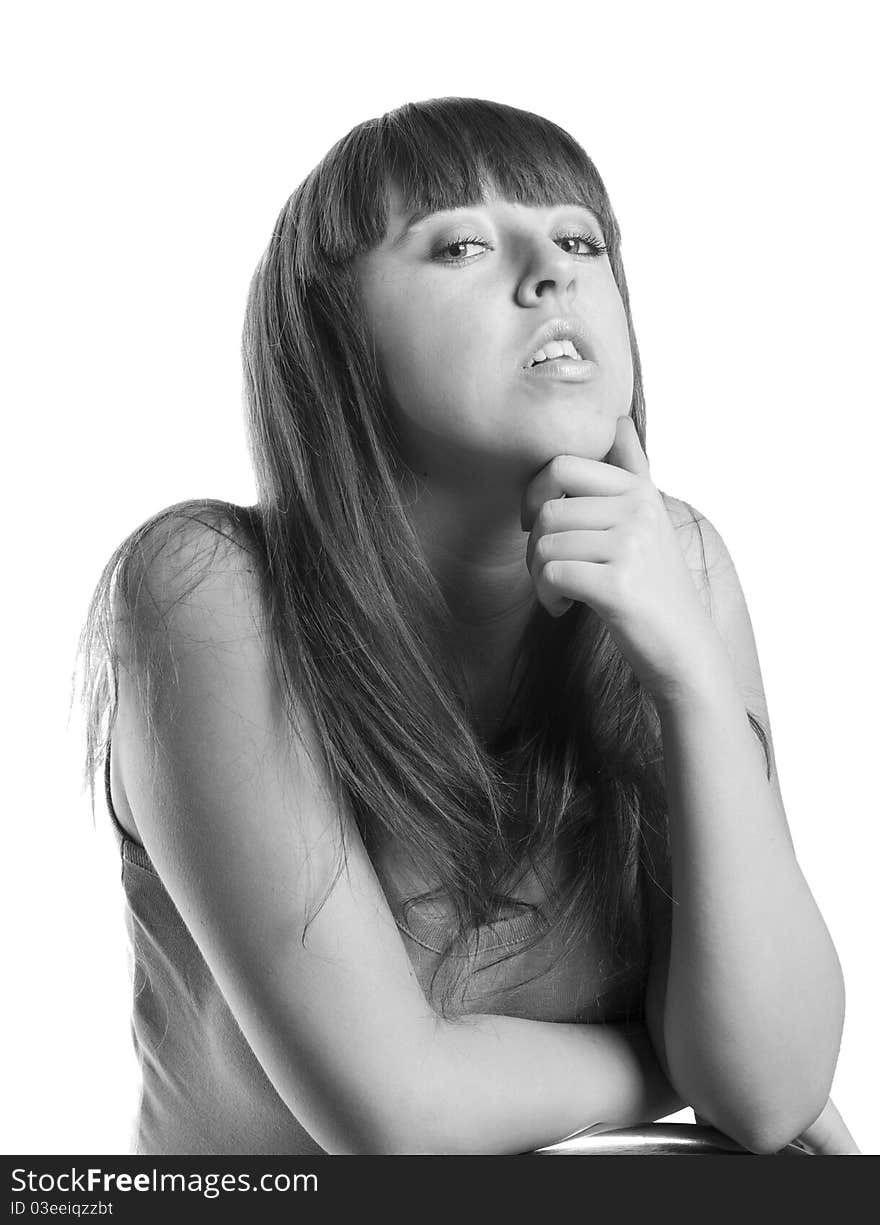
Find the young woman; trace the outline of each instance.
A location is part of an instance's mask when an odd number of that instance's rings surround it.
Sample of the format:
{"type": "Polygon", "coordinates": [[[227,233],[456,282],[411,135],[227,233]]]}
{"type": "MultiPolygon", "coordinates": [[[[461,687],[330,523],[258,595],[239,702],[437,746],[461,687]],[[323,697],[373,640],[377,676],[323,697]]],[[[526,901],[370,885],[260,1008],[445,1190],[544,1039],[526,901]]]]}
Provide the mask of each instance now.
{"type": "Polygon", "coordinates": [[[521,1153],[578,1132],[650,1121],[686,1106],[756,1153],[775,1152],[799,1135],[827,1152],[851,1143],[828,1100],[843,1023],[843,982],[832,942],[796,861],[775,773],[761,677],[746,605],[726,546],[708,520],[652,484],[645,448],[645,406],[616,220],[595,167],[572,137],[548,121],[495,103],[452,98],[409,106],[359,126],[335,146],[286,204],[252,283],[243,342],[249,425],[260,498],[253,508],[200,500],[165,509],[121,544],[103,572],[86,627],[89,780],[104,762],[108,804],[119,835],[135,968],[133,1031],[144,1083],[134,1146],[147,1153],[521,1153]]]}

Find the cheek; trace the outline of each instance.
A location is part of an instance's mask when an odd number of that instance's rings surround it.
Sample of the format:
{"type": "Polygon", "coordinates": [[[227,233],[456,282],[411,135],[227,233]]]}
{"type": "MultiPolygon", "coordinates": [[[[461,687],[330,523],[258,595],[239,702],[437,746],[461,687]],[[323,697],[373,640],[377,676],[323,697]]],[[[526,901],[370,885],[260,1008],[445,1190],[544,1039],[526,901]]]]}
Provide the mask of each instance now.
{"type": "Polygon", "coordinates": [[[485,373],[493,361],[476,329],[449,329],[449,318],[455,319],[455,311],[436,315],[421,309],[419,326],[414,327],[412,317],[404,312],[393,319],[388,319],[376,335],[377,352],[385,382],[398,410],[410,419],[427,424],[431,418],[443,416],[446,420],[468,414],[485,383],[485,373]]]}
{"type": "Polygon", "coordinates": [[[613,370],[616,393],[625,403],[625,407],[620,411],[629,411],[633,389],[633,371],[632,352],[626,313],[621,299],[615,288],[614,299],[609,303],[607,336],[608,342],[609,364],[613,370]]]}
{"type": "Polygon", "coordinates": [[[634,386],[634,373],[631,348],[628,331],[624,320],[624,328],[621,345],[620,372],[620,383],[622,400],[625,406],[623,411],[628,413],[631,409],[634,386]]]}
{"type": "Polygon", "coordinates": [[[433,399],[441,398],[452,378],[453,365],[445,359],[439,346],[434,346],[423,337],[413,336],[407,337],[397,334],[386,338],[378,347],[380,362],[386,385],[398,408],[407,416],[419,415],[433,399]]]}

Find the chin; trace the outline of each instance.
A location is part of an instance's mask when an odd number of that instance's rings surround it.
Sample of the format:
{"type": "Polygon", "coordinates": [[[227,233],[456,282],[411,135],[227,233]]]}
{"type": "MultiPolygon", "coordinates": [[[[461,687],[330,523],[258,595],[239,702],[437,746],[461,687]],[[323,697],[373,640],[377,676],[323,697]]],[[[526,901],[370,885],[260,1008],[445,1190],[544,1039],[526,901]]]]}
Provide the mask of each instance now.
{"type": "Polygon", "coordinates": [[[545,432],[537,449],[540,453],[539,461],[547,464],[555,455],[563,454],[575,455],[590,459],[603,460],[615,442],[617,417],[603,414],[600,419],[592,415],[591,420],[580,420],[555,430],[545,432]]]}

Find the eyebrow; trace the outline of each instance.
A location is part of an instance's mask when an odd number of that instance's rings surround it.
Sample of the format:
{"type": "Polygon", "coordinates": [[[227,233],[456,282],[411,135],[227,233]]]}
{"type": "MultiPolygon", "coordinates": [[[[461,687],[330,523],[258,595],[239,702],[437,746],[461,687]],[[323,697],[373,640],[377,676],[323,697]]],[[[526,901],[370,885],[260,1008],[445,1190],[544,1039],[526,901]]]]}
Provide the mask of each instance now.
{"type": "Polygon", "coordinates": [[[428,207],[425,207],[414,210],[408,217],[404,227],[391,244],[393,248],[398,246],[409,234],[412,228],[427,217],[434,215],[441,215],[448,212],[460,211],[460,209],[468,206],[459,206],[459,208],[446,209],[440,210],[428,207]]]}
{"type": "MultiPolygon", "coordinates": [[[[429,207],[418,208],[410,213],[402,230],[391,242],[392,249],[398,247],[409,235],[412,229],[420,222],[430,216],[462,211],[470,207],[485,207],[480,203],[469,205],[454,206],[448,209],[436,209],[429,207]]],[[[578,202],[572,201],[553,206],[560,210],[568,208],[575,208],[587,214],[595,223],[600,233],[603,233],[602,225],[594,210],[578,202]]]]}

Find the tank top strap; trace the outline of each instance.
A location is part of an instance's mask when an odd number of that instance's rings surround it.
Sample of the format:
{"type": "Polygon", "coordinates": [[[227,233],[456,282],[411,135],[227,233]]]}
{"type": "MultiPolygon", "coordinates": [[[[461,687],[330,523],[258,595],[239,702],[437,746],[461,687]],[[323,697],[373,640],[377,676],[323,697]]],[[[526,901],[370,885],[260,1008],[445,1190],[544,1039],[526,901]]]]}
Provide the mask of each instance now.
{"type": "Polygon", "coordinates": [[[113,806],[111,794],[111,769],[110,748],[109,741],[104,760],[104,790],[106,807],[111,820],[112,829],[121,855],[126,836],[125,832],[118,820],[113,806]]]}
{"type": "Polygon", "coordinates": [[[121,859],[129,862],[148,871],[155,873],[155,869],[145,848],[131,838],[119,821],[113,805],[111,791],[111,756],[110,743],[108,742],[104,763],[104,786],[106,807],[110,817],[113,831],[115,836],[121,859]]]}

